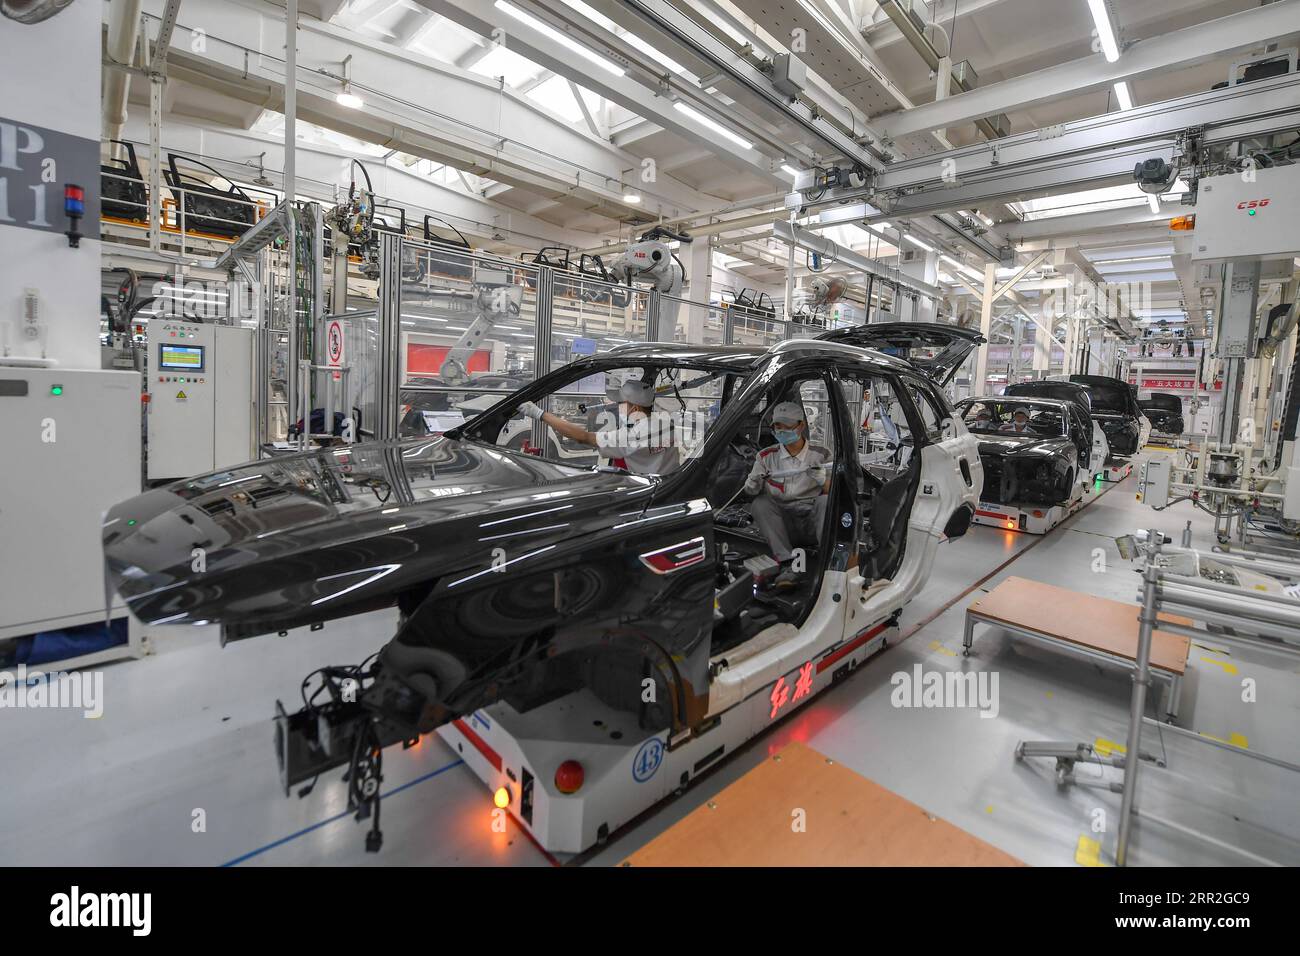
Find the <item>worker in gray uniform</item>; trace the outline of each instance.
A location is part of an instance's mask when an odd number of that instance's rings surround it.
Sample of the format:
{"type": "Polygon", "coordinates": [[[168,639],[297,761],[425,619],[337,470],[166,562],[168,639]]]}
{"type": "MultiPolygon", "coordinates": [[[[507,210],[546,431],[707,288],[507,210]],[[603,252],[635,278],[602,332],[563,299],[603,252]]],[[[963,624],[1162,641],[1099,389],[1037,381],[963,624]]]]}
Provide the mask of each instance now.
{"type": "Polygon", "coordinates": [[[671,416],[654,414],[655,391],[652,385],[639,379],[630,378],[621,385],[618,414],[608,416],[609,421],[597,431],[593,432],[576,423],[545,411],[534,402],[525,402],[520,407],[521,412],[544,423],[562,436],[597,449],[614,464],[638,475],[659,475],[673,472],[680,465],[680,452],[675,440],[674,426],[671,416]]]}
{"type": "Polygon", "coordinates": [[[832,457],[827,449],[810,443],[805,412],[798,403],[782,401],[772,411],[772,426],[778,443],[759,452],[746,483],[745,492],[755,496],[749,507],[755,523],[768,542],[773,556],[783,567],[773,584],[778,588],[796,585],[803,573],[794,567],[792,541],[816,541],[823,528],[830,485],[829,466],[832,457]]]}

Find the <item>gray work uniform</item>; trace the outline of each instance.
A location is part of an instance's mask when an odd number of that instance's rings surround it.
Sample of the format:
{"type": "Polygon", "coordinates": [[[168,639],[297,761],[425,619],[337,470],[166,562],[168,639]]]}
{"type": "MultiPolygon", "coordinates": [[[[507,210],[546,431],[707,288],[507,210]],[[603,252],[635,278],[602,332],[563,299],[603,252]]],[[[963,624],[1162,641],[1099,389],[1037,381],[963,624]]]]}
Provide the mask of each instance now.
{"type": "Polygon", "coordinates": [[[624,420],[609,425],[596,432],[597,446],[601,454],[615,462],[620,462],[631,472],[638,475],[659,475],[674,472],[680,464],[680,451],[674,441],[674,431],[669,416],[657,416],[654,429],[649,418],[641,417],[631,422],[624,420]]]}
{"type": "Polygon", "coordinates": [[[746,492],[758,495],[750,505],[750,511],[758,528],[767,540],[775,558],[782,562],[793,557],[792,542],[814,543],[824,525],[828,497],[823,493],[831,457],[827,448],[806,443],[798,455],[791,455],[785,446],[778,444],[764,449],[759,453],[746,484],[746,492]]]}

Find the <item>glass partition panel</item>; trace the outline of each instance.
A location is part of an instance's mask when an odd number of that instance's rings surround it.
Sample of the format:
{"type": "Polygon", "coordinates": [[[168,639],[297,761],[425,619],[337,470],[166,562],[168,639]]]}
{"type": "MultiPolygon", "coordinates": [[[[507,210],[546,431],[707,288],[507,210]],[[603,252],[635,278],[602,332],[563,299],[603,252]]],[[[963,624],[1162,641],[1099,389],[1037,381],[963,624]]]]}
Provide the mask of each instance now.
{"type": "Polygon", "coordinates": [[[730,309],[727,314],[732,326],[732,344],[768,348],[785,339],[784,323],[772,318],[765,318],[746,314],[738,310],[730,309]]]}
{"type": "Polygon", "coordinates": [[[644,290],[557,271],[554,275],[552,312],[551,365],[553,369],[585,356],[605,353],[618,346],[645,341],[647,336],[647,316],[649,293],[644,290]]]}
{"type": "Polygon", "coordinates": [[[709,305],[664,295],[661,298],[662,308],[676,308],[674,341],[681,343],[699,344],[713,346],[726,344],[726,322],[727,310],[719,305],[709,305]]]}
{"type": "Polygon", "coordinates": [[[455,246],[407,241],[402,243],[401,268],[399,363],[399,435],[437,434],[457,426],[536,377],[537,289],[539,270],[534,266],[476,254],[455,246]]]}

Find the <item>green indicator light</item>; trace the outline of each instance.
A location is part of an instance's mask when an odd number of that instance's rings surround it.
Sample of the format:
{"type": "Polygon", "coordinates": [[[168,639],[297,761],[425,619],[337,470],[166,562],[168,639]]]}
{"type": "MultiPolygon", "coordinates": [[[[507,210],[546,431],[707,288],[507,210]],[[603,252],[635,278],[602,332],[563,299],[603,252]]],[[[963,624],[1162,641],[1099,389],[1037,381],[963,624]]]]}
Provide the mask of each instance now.
{"type": "Polygon", "coordinates": [[[1251,209],[1253,210],[1249,210],[1248,215],[1252,217],[1256,216],[1257,210],[1251,209]]]}
{"type": "Polygon", "coordinates": [[[60,385],[55,385],[51,387],[50,392],[52,396],[58,396],[62,395],[63,391],[63,387],[60,385]]]}
{"type": "Polygon", "coordinates": [[[136,519],[128,519],[127,524],[129,526],[133,526],[137,524],[136,519]]]}

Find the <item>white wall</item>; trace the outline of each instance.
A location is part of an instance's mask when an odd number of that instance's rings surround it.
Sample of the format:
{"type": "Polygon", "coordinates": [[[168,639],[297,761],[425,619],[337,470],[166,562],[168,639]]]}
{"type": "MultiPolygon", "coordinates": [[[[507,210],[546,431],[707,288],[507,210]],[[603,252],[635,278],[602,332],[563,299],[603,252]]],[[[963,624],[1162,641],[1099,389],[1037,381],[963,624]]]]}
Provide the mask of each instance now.
{"type": "Polygon", "coordinates": [[[46,330],[44,353],[64,368],[99,368],[100,249],[98,223],[102,3],[98,0],[76,0],[68,7],[42,23],[26,25],[0,17],[0,50],[4,50],[0,105],[0,125],[0,164],[5,161],[2,138],[7,131],[16,150],[9,156],[20,169],[0,169],[0,176],[7,180],[9,218],[16,223],[32,222],[35,206],[30,184],[45,182],[45,219],[52,228],[38,228],[0,222],[0,342],[7,341],[10,355],[40,356],[42,344],[19,339],[21,302],[25,288],[38,289],[46,330]],[[63,185],[72,181],[86,189],[86,216],[80,228],[84,235],[79,249],[72,249],[62,231],[68,226],[63,211],[63,185]],[[34,141],[16,127],[53,131],[39,152],[23,153],[34,141]]]}

